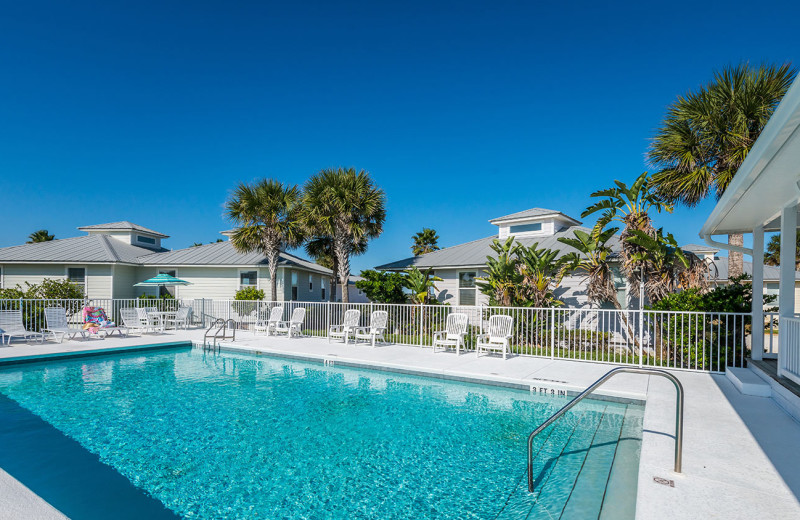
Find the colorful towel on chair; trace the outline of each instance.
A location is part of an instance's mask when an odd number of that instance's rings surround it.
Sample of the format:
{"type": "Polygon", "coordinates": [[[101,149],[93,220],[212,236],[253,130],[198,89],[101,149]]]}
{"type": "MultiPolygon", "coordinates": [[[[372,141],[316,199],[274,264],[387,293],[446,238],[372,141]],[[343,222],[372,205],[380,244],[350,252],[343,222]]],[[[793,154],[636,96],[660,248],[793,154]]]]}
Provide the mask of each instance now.
{"type": "Polygon", "coordinates": [[[114,322],[109,321],[103,308],[87,306],[83,308],[84,328],[91,330],[92,329],[111,327],[115,326],[114,322]]]}

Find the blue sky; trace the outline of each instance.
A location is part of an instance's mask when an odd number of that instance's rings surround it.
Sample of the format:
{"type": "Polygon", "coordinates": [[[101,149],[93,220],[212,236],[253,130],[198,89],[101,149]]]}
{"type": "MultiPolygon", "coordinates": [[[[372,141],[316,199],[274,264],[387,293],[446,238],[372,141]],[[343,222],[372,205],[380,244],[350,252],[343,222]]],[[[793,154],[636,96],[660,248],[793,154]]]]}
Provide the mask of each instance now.
{"type": "MultiPolygon", "coordinates": [[[[796,26],[800,5],[789,2],[550,3],[516,2],[30,2],[5,3],[0,27],[0,191],[3,205],[0,247],[23,243],[30,232],[44,227],[62,238],[78,235],[77,226],[127,219],[173,236],[164,244],[172,249],[215,240],[230,226],[223,218],[223,202],[237,182],[270,176],[297,185],[324,167],[349,166],[368,170],[386,191],[389,211],[384,233],[354,265],[354,271],[409,256],[410,236],[424,226],[437,229],[443,247],[493,234],[488,219],[536,206],[556,209],[577,217],[590,201],[588,194],[619,179],[629,182],[647,168],[643,155],[667,105],[679,94],[708,80],[715,68],[743,61],[800,64],[796,26]]],[[[714,204],[710,201],[693,209],[682,208],[654,220],[685,242],[698,242],[697,232],[714,204]]]]}

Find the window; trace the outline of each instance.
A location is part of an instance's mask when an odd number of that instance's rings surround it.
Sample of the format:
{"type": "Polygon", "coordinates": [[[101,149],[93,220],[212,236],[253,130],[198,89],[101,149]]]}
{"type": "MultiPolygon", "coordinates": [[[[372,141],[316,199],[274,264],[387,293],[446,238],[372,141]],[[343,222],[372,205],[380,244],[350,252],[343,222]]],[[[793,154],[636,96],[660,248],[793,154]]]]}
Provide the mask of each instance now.
{"type": "Polygon", "coordinates": [[[542,231],[542,223],[532,223],[530,224],[513,225],[509,227],[509,233],[513,234],[517,233],[532,232],[542,231]]]}
{"type": "Polygon", "coordinates": [[[470,306],[476,305],[476,291],[477,289],[475,283],[476,273],[475,271],[468,272],[458,272],[459,292],[459,305],[470,306]]]}
{"type": "MultiPolygon", "coordinates": [[[[163,286],[159,286],[159,297],[165,297],[168,295],[175,297],[175,286],[171,286],[167,287],[163,286]]],[[[177,272],[174,270],[159,270],[157,274],[166,274],[173,277],[177,277],[177,272]]]]}
{"type": "Polygon", "coordinates": [[[326,289],[324,285],[322,285],[321,290],[321,300],[325,301],[326,299],[326,289]]]}
{"type": "Polygon", "coordinates": [[[298,277],[297,273],[293,271],[291,274],[291,300],[298,300],[298,277]]]}
{"type": "Polygon", "coordinates": [[[309,291],[313,291],[313,277],[310,273],[309,276],[309,291]]]}
{"type": "Polygon", "coordinates": [[[142,243],[154,245],[157,242],[154,238],[137,235],[137,241],[142,243]]]}
{"type": "Polygon", "coordinates": [[[73,267],[67,268],[67,279],[71,282],[79,286],[84,294],[86,294],[86,269],[81,267],[77,268],[73,267]]]}
{"type": "Polygon", "coordinates": [[[239,282],[240,288],[252,287],[256,287],[258,284],[258,275],[257,271],[240,271],[239,276],[240,280],[239,282]]]}

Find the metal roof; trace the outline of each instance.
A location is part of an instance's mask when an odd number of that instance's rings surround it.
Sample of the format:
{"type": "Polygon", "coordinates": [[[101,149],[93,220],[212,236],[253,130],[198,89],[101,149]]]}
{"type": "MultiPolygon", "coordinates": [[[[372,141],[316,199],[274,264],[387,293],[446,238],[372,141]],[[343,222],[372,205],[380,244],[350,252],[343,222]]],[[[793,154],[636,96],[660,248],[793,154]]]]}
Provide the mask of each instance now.
{"type": "Polygon", "coordinates": [[[118,221],[120,222],[115,222],[103,224],[99,224],[79,227],[78,230],[85,231],[121,231],[130,230],[148,234],[160,238],[168,238],[169,236],[161,233],[127,221],[118,221]]]}
{"type": "Polygon", "coordinates": [[[581,222],[559,211],[543,208],[533,208],[488,220],[490,223],[495,224],[501,223],[507,221],[516,220],[524,218],[538,218],[548,216],[560,217],[560,218],[568,220],[576,225],[580,225],[581,222]]]}
{"type": "Polygon", "coordinates": [[[28,244],[0,248],[0,262],[29,262],[33,263],[46,262],[85,263],[122,263],[137,264],[140,256],[154,253],[151,249],[131,245],[101,234],[97,234],[28,244]]]}
{"type": "MultiPolygon", "coordinates": [[[[715,259],[713,263],[716,267],[716,272],[713,266],[711,268],[711,276],[717,280],[726,281],[728,280],[728,257],[721,257],[715,259]]],[[[763,265],[764,281],[775,282],[779,281],[780,268],[779,266],[775,266],[763,265]]],[[[751,262],[743,262],[743,269],[744,273],[752,277],[753,271],[751,262]]],[[[795,271],[795,280],[800,282],[800,272],[795,271]]]]}
{"type": "MultiPolygon", "coordinates": [[[[146,265],[196,265],[200,266],[207,265],[267,265],[267,257],[259,252],[241,253],[235,250],[232,243],[228,241],[224,241],[172,251],[150,254],[139,258],[139,263],[146,265]]],[[[281,252],[279,262],[280,266],[296,266],[324,274],[331,275],[330,270],[317,264],[288,253],[281,252]]]]}
{"type": "MultiPolygon", "coordinates": [[[[402,270],[411,266],[439,268],[446,267],[471,267],[485,265],[487,256],[497,256],[490,246],[498,236],[494,235],[489,237],[442,249],[429,253],[377,266],[376,269],[383,270],[402,270]]],[[[514,241],[526,246],[530,246],[534,243],[538,243],[538,248],[546,248],[559,251],[561,256],[568,253],[577,252],[574,248],[558,241],[560,237],[574,237],[573,230],[579,229],[590,234],[590,229],[578,226],[573,226],[551,235],[535,237],[516,237],[514,241]]],[[[608,244],[614,252],[620,252],[620,242],[619,237],[615,235],[609,240],[608,244]]]]}

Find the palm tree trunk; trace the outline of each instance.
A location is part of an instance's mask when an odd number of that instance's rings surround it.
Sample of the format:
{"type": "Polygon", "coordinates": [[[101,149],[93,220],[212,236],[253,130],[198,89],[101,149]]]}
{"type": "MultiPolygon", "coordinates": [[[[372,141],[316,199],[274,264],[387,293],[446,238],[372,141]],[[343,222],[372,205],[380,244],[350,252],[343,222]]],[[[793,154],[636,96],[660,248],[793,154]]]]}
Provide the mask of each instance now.
{"type": "Polygon", "coordinates": [[[349,278],[349,254],[346,237],[341,234],[334,238],[334,253],[338,261],[338,267],[337,274],[341,285],[342,303],[349,303],[349,292],[347,286],[349,278]]]}
{"type": "Polygon", "coordinates": [[[338,277],[338,259],[335,253],[332,255],[332,271],[330,287],[330,295],[329,302],[336,302],[337,285],[338,277]]]}
{"type": "MultiPolygon", "coordinates": [[[[729,280],[735,277],[743,274],[743,255],[741,252],[729,251],[728,256],[728,278],[729,280]]],[[[728,243],[732,245],[743,246],[743,234],[730,234],[728,237],[728,243]]]]}
{"type": "Polygon", "coordinates": [[[277,271],[279,256],[279,251],[267,253],[268,267],[270,275],[270,301],[274,302],[277,301],[277,271]]]}

